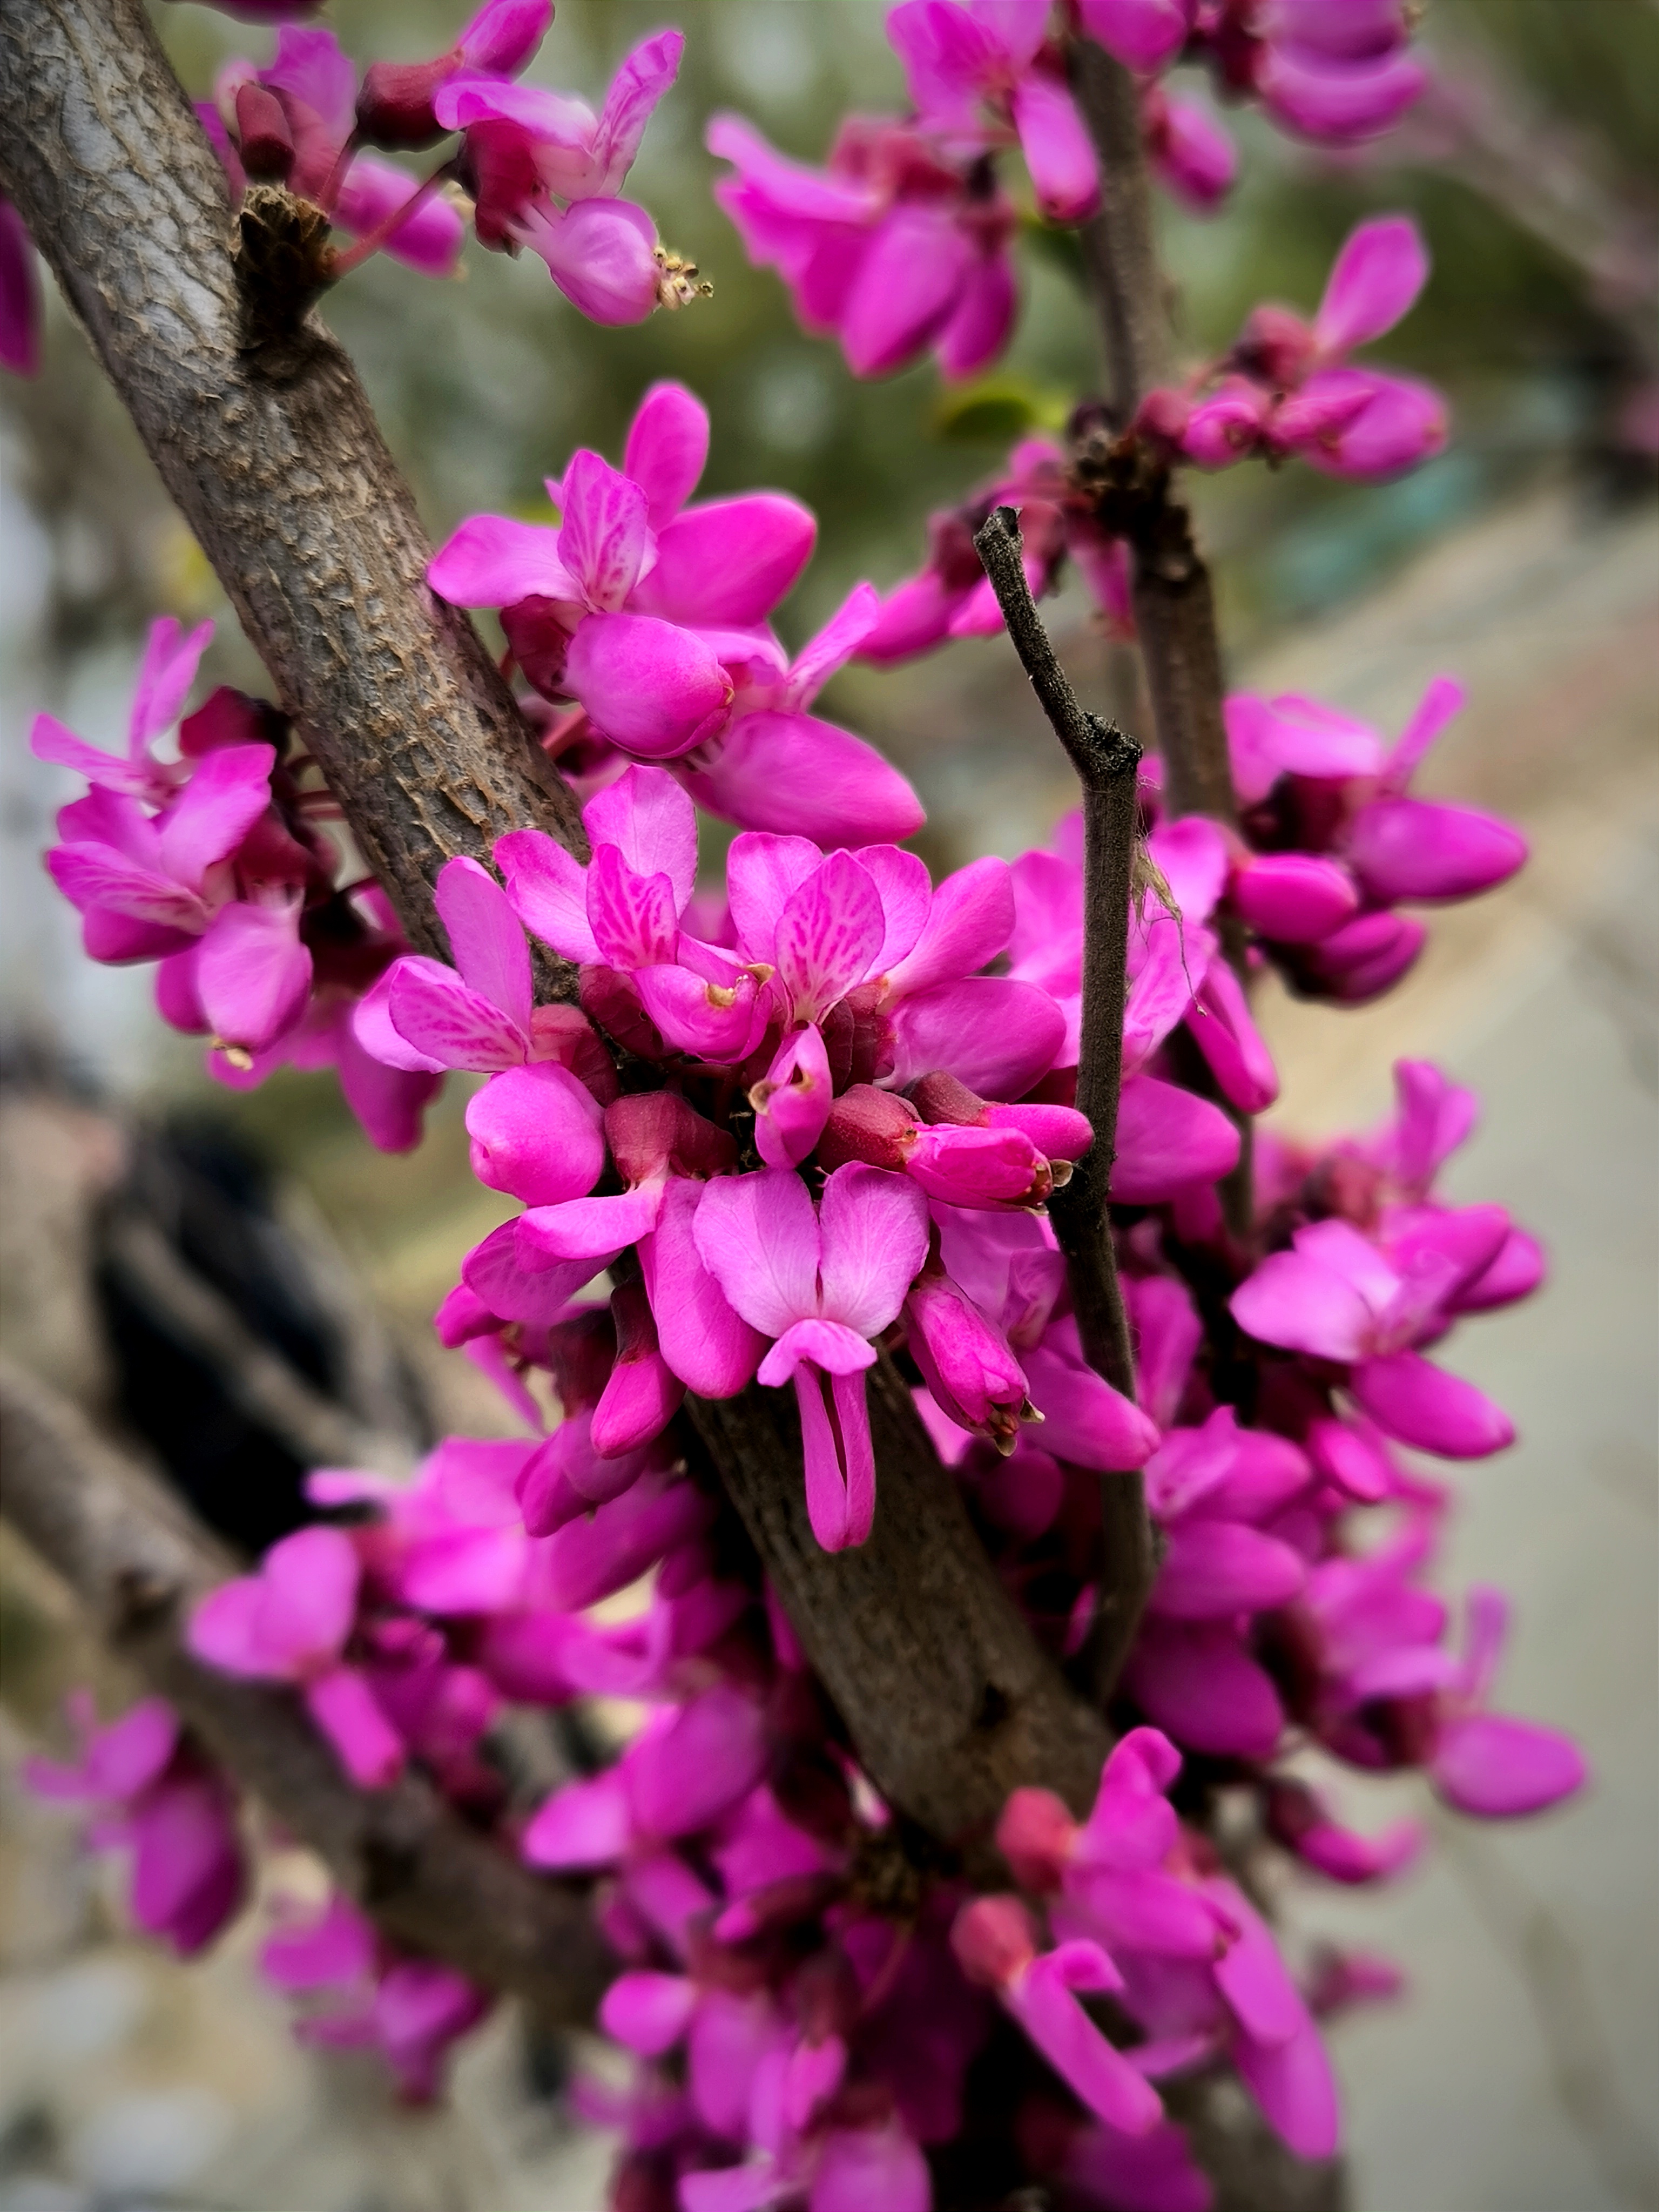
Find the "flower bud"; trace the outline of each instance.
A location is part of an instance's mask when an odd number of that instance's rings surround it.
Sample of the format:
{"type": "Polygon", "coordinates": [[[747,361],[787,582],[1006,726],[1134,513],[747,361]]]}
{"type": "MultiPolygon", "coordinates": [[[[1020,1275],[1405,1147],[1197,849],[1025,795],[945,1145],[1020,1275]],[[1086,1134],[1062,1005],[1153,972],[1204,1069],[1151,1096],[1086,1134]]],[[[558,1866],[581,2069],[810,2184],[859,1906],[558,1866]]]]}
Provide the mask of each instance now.
{"type": "Polygon", "coordinates": [[[828,1171],[853,1161],[890,1170],[903,1170],[919,1126],[918,1115],[907,1101],[895,1095],[863,1084],[854,1085],[835,1101],[817,1148],[818,1162],[828,1171]]]}
{"type": "Polygon", "coordinates": [[[242,166],[249,179],[279,183],[286,182],[294,162],[295,149],[288,117],[279,99],[269,88],[250,81],[237,87],[234,97],[235,129],[242,166]]]}
{"type": "Polygon", "coordinates": [[[388,150],[416,150],[435,144],[446,133],[434,115],[432,102],[440,86],[453,75],[458,62],[452,54],[420,64],[374,62],[366,70],[358,94],[356,114],[357,136],[365,143],[388,150]]]}
{"type": "Polygon", "coordinates": [[[1005,1987],[1019,1978],[1036,1955],[1036,1928],[1030,1914],[1018,1899],[1008,1894],[981,1897],[958,1912],[951,1929],[951,1945],[969,1979],[983,1986],[1005,1987]]]}
{"type": "Polygon", "coordinates": [[[1047,1789],[1026,1786],[1012,1792],[996,1827],[996,1841],[1021,1887],[1040,1893],[1058,1889],[1077,1842],[1078,1825],[1061,1800],[1047,1789]]]}

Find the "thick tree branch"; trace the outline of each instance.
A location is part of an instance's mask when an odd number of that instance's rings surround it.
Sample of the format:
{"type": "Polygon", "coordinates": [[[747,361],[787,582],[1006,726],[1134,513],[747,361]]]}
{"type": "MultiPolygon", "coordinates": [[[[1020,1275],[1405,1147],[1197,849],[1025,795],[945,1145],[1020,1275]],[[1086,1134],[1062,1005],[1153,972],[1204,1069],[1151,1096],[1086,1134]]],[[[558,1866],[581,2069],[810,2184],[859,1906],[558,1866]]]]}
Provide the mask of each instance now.
{"type": "MultiPolygon", "coordinates": [[[[574,802],[538,750],[470,623],[426,590],[427,542],[349,362],[314,323],[274,339],[252,327],[232,258],[231,222],[218,167],[135,0],[5,0],[0,14],[0,178],[21,210],[316,756],[362,848],[392,895],[412,941],[441,954],[430,888],[443,861],[460,853],[483,859],[503,830],[538,823],[585,854],[574,802]]],[[[896,1805],[945,1838],[975,1837],[1016,1782],[1045,1782],[1085,1805],[1104,1749],[1099,1723],[1043,1657],[1006,1598],[918,1420],[904,1407],[878,1425],[879,1499],[870,1563],[825,1559],[802,1535],[799,1439],[778,1428],[775,1402],[757,1389],[728,1406],[696,1409],[704,1435],[787,1602],[803,1607],[803,1642],[833,1691],[860,1756],[896,1805]],[[937,1656],[929,1667],[894,1659],[899,1649],[937,1656]]],[[[568,988],[570,971],[549,963],[539,995],[568,988]]]]}
{"type": "Polygon", "coordinates": [[[117,1652],[172,1703],[223,1766],[325,1859],[336,1880],[397,1942],[447,1960],[488,1986],[525,1995],[552,2018],[587,2018],[613,1966],[582,1896],[533,1876],[457,1819],[427,1783],[410,1776],[389,1790],[362,1793],[350,1786],[290,1691],[224,1675],[194,1661],[182,1646],[181,1628],[191,1600],[235,1571],[234,1563],[143,1465],[108,1444],[67,1401],[9,1361],[0,1361],[0,1446],[4,1460],[3,1511],[16,1530],[74,1591],[117,1652]]]}
{"type": "MultiPolygon", "coordinates": [[[[1067,1184],[1049,1200],[1049,1214],[1067,1265],[1067,1279],[1085,1354],[1098,1373],[1133,1400],[1135,1384],[1129,1325],[1113,1248],[1109,1200],[1121,1085],[1128,923],[1138,829],[1138,744],[1083,709],[1058,661],[1031,596],[1021,557],[1022,542],[1013,510],[1000,507],[989,516],[974,540],[1035,693],[1083,783],[1085,825],[1083,1003],[1076,1103],[1092,1125],[1095,1140],[1067,1184]]],[[[1125,1471],[1107,1474],[1101,1484],[1103,1575],[1086,1672],[1102,1698],[1109,1695],[1129,1650],[1157,1569],[1153,1537],[1140,1474],[1125,1471]]]]}
{"type": "Polygon", "coordinates": [[[1109,1740],[1099,1717],[1074,1696],[1039,1650],[986,1560],[953,1478],[931,1449],[904,1382],[884,1356],[869,1374],[868,1392],[878,1481],[874,1530],[865,1546],[832,1555],[820,1547],[807,1518],[793,1393],[752,1387],[744,1400],[686,1402],[815,1668],[854,1730],[861,1765],[896,1809],[982,1866],[990,1831],[1012,1788],[1042,1782],[1080,1812],[1091,1803],[1109,1740]]]}
{"type": "MultiPolygon", "coordinates": [[[[447,949],[430,905],[431,881],[445,859],[461,853],[487,862],[493,841],[509,829],[540,825],[586,858],[581,823],[570,794],[544,759],[468,617],[435,599],[423,580],[429,550],[410,494],[390,458],[353,367],[326,331],[307,321],[281,347],[251,347],[248,308],[233,259],[233,223],[222,171],[136,0],[7,0],[0,14],[0,174],[203,548],[416,947],[443,957],[447,949]]],[[[571,988],[569,970],[548,959],[543,995],[571,988]]]]}
{"type": "MultiPolygon", "coordinates": [[[[1133,606],[1164,769],[1166,802],[1173,815],[1201,811],[1229,823],[1237,820],[1222,713],[1223,682],[1211,583],[1185,508],[1169,496],[1167,478],[1143,508],[1145,526],[1131,532],[1134,552],[1133,606]]],[[[1099,313],[1115,428],[1126,433],[1146,393],[1169,374],[1170,319],[1157,256],[1152,205],[1137,89],[1129,72],[1089,40],[1078,40],[1072,51],[1073,82],[1101,166],[1103,209],[1085,235],[1099,313]]]]}

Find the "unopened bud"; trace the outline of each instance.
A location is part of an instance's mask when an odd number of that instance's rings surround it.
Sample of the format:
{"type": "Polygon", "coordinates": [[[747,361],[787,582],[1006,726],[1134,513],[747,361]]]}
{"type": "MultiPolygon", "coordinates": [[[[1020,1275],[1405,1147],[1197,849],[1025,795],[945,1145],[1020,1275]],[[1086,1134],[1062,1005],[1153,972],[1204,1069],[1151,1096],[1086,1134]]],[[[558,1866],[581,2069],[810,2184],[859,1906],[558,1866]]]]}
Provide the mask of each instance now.
{"type": "Polygon", "coordinates": [[[236,133],[243,168],[249,178],[267,182],[285,183],[293,166],[295,149],[287,115],[277,96],[261,84],[248,81],[237,87],[234,100],[236,133]]]}
{"type": "Polygon", "coordinates": [[[388,150],[416,150],[434,145],[446,134],[434,113],[433,101],[437,91],[458,66],[454,57],[448,54],[433,62],[410,64],[380,62],[371,64],[365,72],[356,106],[356,133],[364,143],[388,150]]]}
{"type": "Polygon", "coordinates": [[[867,1085],[855,1085],[836,1100],[816,1150],[819,1164],[828,1171],[853,1161],[895,1170],[903,1167],[920,1124],[915,1110],[903,1098],[867,1085]]]}
{"type": "Polygon", "coordinates": [[[948,1071],[938,1070],[925,1075],[909,1089],[910,1098],[922,1121],[933,1124],[952,1124],[959,1126],[986,1126],[987,1103],[948,1071]]]}

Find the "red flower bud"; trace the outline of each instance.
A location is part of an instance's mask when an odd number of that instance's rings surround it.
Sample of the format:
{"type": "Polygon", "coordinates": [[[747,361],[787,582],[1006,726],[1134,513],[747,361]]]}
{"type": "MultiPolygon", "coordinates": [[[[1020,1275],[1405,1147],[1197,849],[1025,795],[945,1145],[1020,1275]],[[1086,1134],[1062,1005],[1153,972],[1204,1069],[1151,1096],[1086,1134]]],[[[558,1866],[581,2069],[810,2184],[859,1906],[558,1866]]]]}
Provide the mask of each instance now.
{"type": "Polygon", "coordinates": [[[446,55],[434,61],[419,64],[374,63],[366,70],[357,99],[356,115],[357,134],[363,142],[387,150],[416,150],[430,146],[447,135],[433,112],[433,97],[458,65],[454,55],[446,55]]]}
{"type": "Polygon", "coordinates": [[[920,1121],[915,1110],[905,1099],[868,1085],[856,1085],[836,1100],[817,1149],[817,1161],[827,1171],[853,1161],[891,1170],[902,1170],[920,1121]]]}
{"type": "Polygon", "coordinates": [[[250,82],[238,86],[235,96],[236,132],[243,169],[250,179],[285,183],[294,163],[295,149],[286,112],[276,95],[262,85],[250,82]]]}

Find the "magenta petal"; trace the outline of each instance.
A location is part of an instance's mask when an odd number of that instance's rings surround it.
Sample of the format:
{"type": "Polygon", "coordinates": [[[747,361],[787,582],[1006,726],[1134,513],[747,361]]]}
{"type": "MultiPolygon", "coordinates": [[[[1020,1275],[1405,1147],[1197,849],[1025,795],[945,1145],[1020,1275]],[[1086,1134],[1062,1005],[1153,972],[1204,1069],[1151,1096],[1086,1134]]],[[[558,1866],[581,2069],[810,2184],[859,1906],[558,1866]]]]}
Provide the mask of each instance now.
{"type": "Polygon", "coordinates": [[[270,805],[270,775],[276,759],[275,748],[263,744],[222,746],[199,762],[183,793],[157,823],[161,866],[179,882],[199,888],[206,867],[233,852],[270,805]]]}
{"type": "Polygon", "coordinates": [[[521,1216],[516,1226],[519,1253],[526,1264],[548,1266],[556,1261],[591,1261],[596,1268],[602,1259],[627,1247],[654,1227],[661,1203],[664,1183],[653,1181],[617,1195],[574,1198],[561,1204],[534,1206],[521,1216]]]}
{"type": "Polygon", "coordinates": [[[547,1207],[586,1194],[598,1180],[605,1162],[600,1109],[586,1089],[557,1063],[539,1063],[498,1072],[468,1103],[465,1115],[473,1174],[489,1188],[507,1192],[532,1207],[547,1207]]]}
{"type": "Polygon", "coordinates": [[[1540,1725],[1500,1715],[1474,1713],[1443,1723],[1429,1770],[1439,1793],[1458,1810],[1478,1817],[1504,1818],[1528,1814],[1554,1803],[1581,1788],[1588,1778],[1587,1765],[1577,1745],[1565,1735],[1540,1725]]]}
{"type": "Polygon", "coordinates": [[[708,809],[749,830],[807,836],[823,846],[896,842],[914,835],[926,817],[911,785],[872,747],[846,731],[804,714],[769,709],[743,714],[733,720],[709,763],[683,774],[690,794],[708,809]]]}
{"type": "Polygon", "coordinates": [[[534,1327],[546,1327],[562,1317],[564,1306],[615,1255],[571,1260],[531,1270],[518,1260],[517,1220],[502,1224],[468,1253],[462,1263],[463,1283],[493,1316],[504,1322],[518,1322],[534,1327]]]}
{"type": "Polygon", "coordinates": [[[589,615],[574,631],[566,659],[566,682],[599,732],[624,750],[651,759],[672,758],[690,750],[706,734],[731,697],[731,684],[708,646],[690,631],[649,616],[620,613],[589,615]]]}
{"type": "Polygon", "coordinates": [[[1412,307],[1427,279],[1430,261],[1421,235],[1411,218],[1392,215],[1360,222],[1345,242],[1331,270],[1314,326],[1318,345],[1327,356],[1346,353],[1373,340],[1394,326],[1412,307]]]}
{"type": "Polygon", "coordinates": [[[672,885],[677,918],[690,903],[695,887],[697,856],[697,831],[695,809],[683,789],[665,770],[635,764],[588,802],[582,817],[592,846],[615,845],[629,870],[642,878],[665,875],[672,885]]]}
{"type": "Polygon", "coordinates": [[[1286,2145],[1300,2158],[1310,2160],[1330,2158],[1340,2143],[1340,2112],[1334,2079],[1324,2046],[1313,2021],[1305,2016],[1295,2034],[1285,2042],[1270,2047],[1242,2037],[1234,2045],[1234,2063],[1261,2111],[1286,2145]]]}
{"type": "Polygon", "coordinates": [[[842,341],[848,362],[856,377],[878,377],[899,367],[929,343],[948,320],[976,259],[975,247],[949,208],[900,201],[877,227],[854,276],[841,319],[842,341]]]}
{"type": "Polygon", "coordinates": [[[821,1254],[819,1273],[823,1314],[867,1338],[876,1337],[896,1319],[910,1285],[926,1259],[928,1238],[927,1209],[922,1194],[904,1177],[858,1163],[836,1169],[824,1185],[820,1212],[821,1254]]]}
{"type": "Polygon", "coordinates": [[[737,1313],[697,1253],[693,1225],[705,1186],[678,1178],[668,1184],[655,1231],[641,1245],[641,1260],[653,1304],[662,1353],[673,1372],[701,1395],[717,1399],[734,1395],[752,1378],[767,1340],[737,1313]]]}
{"type": "Polygon", "coordinates": [[[560,558],[578,580],[586,605],[592,610],[614,612],[622,607],[639,575],[649,540],[645,495],[640,487],[588,449],[579,449],[573,456],[562,480],[563,501],[560,535],[560,558]]]}
{"type": "Polygon", "coordinates": [[[195,892],[155,869],[141,866],[125,854],[100,842],[78,841],[53,847],[46,856],[46,866],[60,890],[82,913],[112,913],[133,922],[198,935],[207,925],[207,910],[195,892]]]}
{"type": "Polygon", "coordinates": [[[699,504],[676,517],[659,534],[656,565],[635,589],[631,604],[641,611],[696,628],[747,628],[763,622],[795,583],[811,552],[817,526],[808,509],[781,493],[763,493],[699,504]]]}
{"type": "Polygon", "coordinates": [[[1084,2012],[1072,1991],[1054,1972],[1054,1958],[1037,1956],[1018,1980],[1003,1993],[1003,2000],[1032,2043],[1083,2102],[1109,2125],[1130,2136],[1144,2135],[1158,2125],[1164,2113],[1158,2095],[1084,2012]]]}
{"type": "Polygon", "coordinates": [[[880,896],[872,880],[850,853],[832,852],[810,879],[792,894],[778,920],[774,944],[777,975],[795,1021],[815,1022],[866,975],[884,940],[884,920],[880,896]]]}
{"type": "Polygon", "coordinates": [[[1179,55],[1191,28],[1194,10],[1190,0],[1078,0],[1078,10],[1085,33],[1137,75],[1152,76],[1160,72],[1179,55]]]}
{"type": "Polygon", "coordinates": [[[775,1168],[794,1168],[811,1152],[822,1134],[832,1103],[833,1085],[822,1035],[814,1025],[794,1030],[785,1036],[764,1077],[750,1095],[756,1109],[756,1144],[765,1164],[775,1168]]]}
{"type": "Polygon", "coordinates": [[[385,1066],[403,1073],[442,1075],[445,1064],[416,1050],[402,1036],[392,1022],[390,1006],[391,992],[403,962],[398,961],[386,969],[352,1008],[349,1018],[353,1036],[361,1051],[385,1066]]]}
{"type": "Polygon", "coordinates": [[[1357,910],[1359,896],[1349,872],[1334,862],[1304,854],[1262,855],[1236,872],[1230,888],[1231,902],[1243,921],[1263,936],[1288,943],[1316,942],[1350,920],[1357,910]]]}
{"type": "Polygon", "coordinates": [[[1333,1359],[1349,1361],[1361,1358],[1371,1324],[1371,1310],[1352,1281],[1298,1250],[1270,1254],[1233,1294],[1229,1304],[1240,1326],[1259,1340],[1333,1359]]]}
{"type": "MultiPolygon", "coordinates": [[[[429,196],[390,230],[382,250],[423,275],[441,277],[454,275],[466,237],[466,223],[459,210],[441,196],[429,196]]],[[[376,228],[407,204],[416,186],[406,172],[365,155],[354,159],[343,179],[336,204],[336,220],[343,230],[361,234],[376,228]]]]}
{"type": "Polygon", "coordinates": [[[681,2040],[690,2022],[696,1996],[696,1985],[684,1977],[651,1971],[630,1971],[619,1975],[606,1991],[599,2008],[599,2023],[607,2035],[641,2057],[658,2057],[681,2040]]]}
{"type": "Polygon", "coordinates": [[[1305,1575],[1301,1556],[1288,1546],[1251,1528],[1230,1521],[1202,1519],[1181,1523],[1168,1532],[1166,1553],[1149,1602],[1152,1610],[1167,1618],[1193,1620],[1223,1619],[1240,1613],[1266,1610],[1285,1603],[1302,1589],[1305,1575]]]}
{"type": "Polygon", "coordinates": [[[694,1238],[700,1257],[739,1316],[770,1338],[781,1337],[794,1322],[817,1310],[817,1274],[821,1254],[817,1219],[806,1186],[793,1172],[771,1170],[762,1175],[719,1178],[708,1185],[695,1218],[694,1238]]]}
{"type": "Polygon", "coordinates": [[[299,909],[297,901],[277,907],[234,902],[222,908],[202,940],[196,957],[195,978],[203,1009],[215,1035],[225,1042],[257,1054],[275,1042],[300,1017],[312,980],[312,954],[298,939],[299,909]]]}
{"type": "Polygon", "coordinates": [[[452,860],[441,870],[434,895],[434,905],[449,938],[455,967],[468,987],[489,1000],[519,1030],[528,1031],[532,1004],[530,960],[521,927],[502,888],[477,861],[463,857],[452,860]]]}
{"type": "Polygon", "coordinates": [[[1443,1370],[1416,1353],[1407,1351],[1363,1361],[1353,1370],[1349,1384],[1358,1402],[1385,1433],[1418,1449],[1454,1459],[1480,1458],[1506,1448],[1515,1441],[1515,1430],[1507,1415],[1474,1385],[1443,1370]]]}
{"type": "Polygon", "coordinates": [[[943,1068],[983,1097],[1018,1099],[1053,1066],[1065,1036],[1065,1017],[1047,992],[1009,978],[974,976],[906,996],[892,1011],[895,1062],[890,1080],[900,1090],[926,1073],[943,1068]]]}
{"type": "Polygon", "coordinates": [[[1014,929],[1015,907],[1012,876],[1006,862],[989,857],[973,862],[944,879],[934,892],[921,933],[902,958],[887,969],[890,990],[896,996],[908,995],[973,975],[1006,949],[1014,929]]]}
{"type": "Polygon", "coordinates": [[[1525,862],[1528,848],[1518,832],[1495,817],[1472,808],[1401,797],[1376,799],[1358,811],[1350,833],[1346,856],[1370,896],[1383,902],[1453,900],[1474,896],[1509,879],[1525,862]]]}
{"type": "Polygon", "coordinates": [[[1151,1620],[1145,1624],[1128,1664],[1127,1678],[1132,1694],[1156,1724],[1193,1750],[1257,1760],[1272,1755],[1285,1719],[1277,1692],[1266,1672],[1249,1655],[1234,1632],[1218,1624],[1188,1625],[1151,1620]]]}
{"type": "Polygon", "coordinates": [[[1111,1199],[1121,1204],[1158,1204],[1194,1183],[1211,1184],[1230,1173],[1237,1163],[1240,1144],[1238,1129],[1218,1108],[1183,1088],[1141,1074],[1126,1079],[1120,1096],[1116,1153],[1109,1182],[1111,1199]]]}
{"type": "Polygon", "coordinates": [[[523,1064],[527,1055],[526,1033],[482,992],[471,988],[451,968],[421,956],[407,956],[394,965],[387,988],[386,1006],[392,1025],[428,1066],[486,1072],[523,1064]]]}
{"type": "Polygon", "coordinates": [[[1048,221],[1064,224],[1081,222],[1098,205],[1100,192],[1095,150],[1063,76],[1039,68],[1026,72],[1016,85],[1012,101],[1012,116],[1042,210],[1048,221]]]}
{"type": "Polygon", "coordinates": [[[1140,1410],[1089,1369],[1076,1365],[1047,1346],[1039,1346],[1022,1355],[1032,1402],[1043,1415],[1042,1448],[1073,1463],[1104,1471],[1130,1469],[1142,1466],[1158,1447],[1158,1431],[1140,1410]]]}
{"type": "Polygon", "coordinates": [[[591,1436],[595,1451],[604,1459],[613,1460],[634,1451],[658,1437],[677,1412],[684,1395],[685,1384],[673,1375],[659,1352],[651,1352],[634,1359],[618,1359],[592,1417],[591,1436]]]}
{"type": "Polygon", "coordinates": [[[529,597],[580,602],[580,589],[560,558],[558,530],[498,516],[481,515],[463,522],[428,564],[428,579],[434,591],[454,605],[469,607],[510,605],[529,597]]]}
{"type": "Polygon", "coordinates": [[[526,1863],[552,1870],[580,1870],[606,1867],[621,1858],[629,1841],[630,1824],[621,1771],[614,1768],[591,1779],[568,1784],[547,1799],[526,1828],[520,1850],[526,1863]]]}
{"type": "Polygon", "coordinates": [[[533,203],[514,222],[516,234],[546,262],[554,283],[578,310],[596,323],[614,327],[643,321],[658,304],[659,271],[655,258],[656,227],[646,211],[623,199],[584,199],[561,211],[550,203],[533,203]]]}
{"type": "Polygon", "coordinates": [[[360,1788],[373,1790],[389,1787],[401,1772],[405,1758],[403,1742],[386,1718],[362,1674],[353,1668],[341,1665],[308,1681],[304,1689],[305,1704],[315,1724],[331,1743],[350,1779],[360,1788]]]}
{"type": "Polygon", "coordinates": [[[599,957],[586,915],[586,872],[565,848],[542,831],[520,830],[507,833],[494,847],[494,857],[506,880],[507,899],[522,926],[569,959],[582,963],[598,963],[599,957]]]}
{"type": "Polygon", "coordinates": [[[639,484],[647,496],[650,526],[659,534],[689,499],[703,471],[710,439],[708,410],[684,385],[665,380],[650,386],[641,403],[629,430],[623,459],[623,472],[639,484]]]}
{"type": "Polygon", "coordinates": [[[1185,1016],[1188,1029],[1206,1059],[1225,1097],[1244,1113],[1260,1113],[1277,1099],[1279,1082],[1270,1055],[1255,1025],[1243,992],[1230,964],[1218,954],[1212,961],[1185,1016]]]}
{"type": "Polygon", "coordinates": [[[647,1834],[664,1838],[688,1834],[708,1826],[753,1789],[765,1768],[769,1748],[763,1711],[757,1701],[729,1684],[719,1684],[662,1717],[635,1738],[622,1761],[627,1796],[634,1822],[647,1834]]]}

